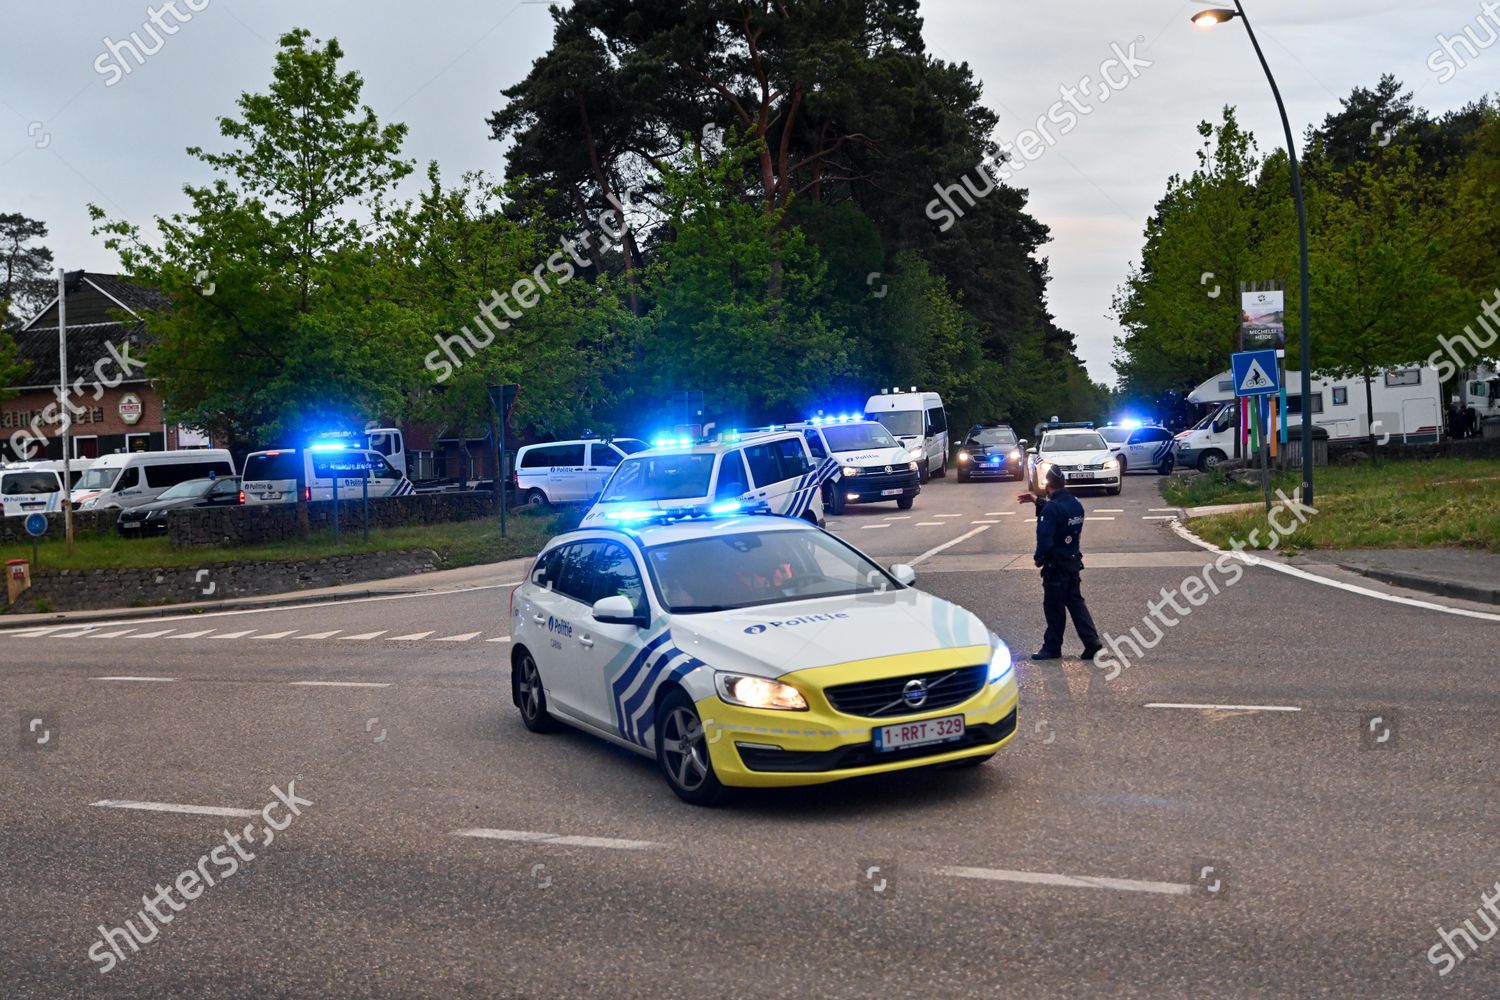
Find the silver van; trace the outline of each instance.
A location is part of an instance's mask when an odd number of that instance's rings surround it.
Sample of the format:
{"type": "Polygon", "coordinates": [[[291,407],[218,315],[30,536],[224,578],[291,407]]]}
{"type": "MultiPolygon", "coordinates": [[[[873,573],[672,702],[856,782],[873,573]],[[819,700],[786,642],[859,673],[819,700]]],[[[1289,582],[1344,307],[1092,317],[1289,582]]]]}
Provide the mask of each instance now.
{"type": "Polygon", "coordinates": [[[535,506],[593,501],[623,459],[648,448],[644,441],[631,438],[573,440],[523,446],[517,453],[513,478],[516,496],[520,502],[535,506]]]}

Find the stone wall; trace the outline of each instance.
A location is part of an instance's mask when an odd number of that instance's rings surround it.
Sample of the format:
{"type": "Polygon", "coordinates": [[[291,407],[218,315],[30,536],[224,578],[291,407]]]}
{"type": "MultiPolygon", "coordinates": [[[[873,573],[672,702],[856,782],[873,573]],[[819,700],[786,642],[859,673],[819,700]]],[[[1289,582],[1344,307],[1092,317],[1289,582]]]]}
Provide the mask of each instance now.
{"type": "MultiPolygon", "coordinates": [[[[115,510],[98,511],[78,511],[74,513],[75,538],[91,533],[106,534],[114,531],[119,512],[115,510]]],[[[24,523],[27,517],[21,516],[0,517],[0,544],[30,543],[31,537],[25,530],[24,523]]],[[[43,544],[62,541],[65,537],[65,514],[60,512],[46,514],[49,524],[48,531],[43,540],[43,544]]]]}
{"type": "Polygon", "coordinates": [[[33,586],[21,596],[11,610],[19,614],[39,611],[38,604],[52,612],[214,601],[230,598],[269,595],[427,572],[436,568],[437,554],[430,550],[341,555],[296,562],[205,563],[197,567],[41,571],[33,576],[33,586]]]}
{"type": "MultiPolygon", "coordinates": [[[[174,511],[168,516],[168,532],[173,548],[230,547],[295,541],[300,538],[297,504],[270,504],[174,511]]],[[[400,497],[373,499],[369,502],[369,522],[372,530],[420,524],[446,523],[492,517],[498,519],[494,493],[467,491],[448,493],[416,494],[400,497]]],[[[362,530],[362,500],[339,501],[340,530],[352,538],[362,530]]],[[[334,504],[331,500],[305,504],[309,531],[331,530],[334,504]]]]}

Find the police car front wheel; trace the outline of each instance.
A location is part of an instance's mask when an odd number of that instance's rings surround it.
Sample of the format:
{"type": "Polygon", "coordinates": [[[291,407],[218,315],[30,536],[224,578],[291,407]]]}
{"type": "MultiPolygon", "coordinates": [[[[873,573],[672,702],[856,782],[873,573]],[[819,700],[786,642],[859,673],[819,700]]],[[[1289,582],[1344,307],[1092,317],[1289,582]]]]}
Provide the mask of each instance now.
{"type": "Polygon", "coordinates": [[[728,791],[718,780],[714,772],[704,728],[692,701],[683,690],[678,689],[671,692],[663,701],[657,713],[656,730],[657,760],[667,781],[677,795],[686,802],[697,805],[714,805],[728,797],[728,791]]]}
{"type": "Polygon", "coordinates": [[[558,723],[547,713],[545,691],[536,662],[528,650],[523,649],[518,651],[513,667],[513,697],[527,730],[537,733],[548,733],[558,730],[558,723]]]}

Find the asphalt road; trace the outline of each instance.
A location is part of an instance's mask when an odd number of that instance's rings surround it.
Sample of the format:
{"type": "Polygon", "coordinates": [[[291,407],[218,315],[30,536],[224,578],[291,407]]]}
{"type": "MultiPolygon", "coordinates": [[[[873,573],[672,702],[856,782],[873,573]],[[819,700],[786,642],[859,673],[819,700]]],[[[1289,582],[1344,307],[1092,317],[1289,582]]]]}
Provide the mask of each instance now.
{"type": "MultiPolygon", "coordinates": [[[[1022,732],[1007,750],[974,772],[929,772],[747,797],[713,811],[680,804],[646,761],[580,734],[531,735],[508,700],[507,579],[457,592],[0,635],[4,708],[13,732],[0,753],[0,993],[8,997],[517,997],[1486,996],[1500,995],[1500,943],[1455,941],[1466,960],[1435,966],[1428,951],[1479,910],[1500,879],[1498,622],[1448,615],[1253,568],[1164,631],[1159,643],[1117,673],[1074,659],[1021,667],[1022,732]],[[142,900],[192,868],[199,893],[146,945],[105,971],[100,932],[139,918],[142,900]],[[263,808],[293,783],[299,815],[267,810],[284,828],[267,844],[263,808]],[[204,858],[248,825],[236,871],[204,858]]],[[[1013,483],[962,485],[935,481],[908,513],[883,505],[853,509],[830,526],[884,562],[917,562],[918,585],[977,611],[1020,657],[1041,643],[1040,584],[1028,560],[1034,524],[1013,483]]],[[[1105,633],[1138,630],[1151,602],[1213,559],[1172,532],[1153,476],[1129,476],[1123,497],[1087,497],[1085,592],[1105,633]]]]}

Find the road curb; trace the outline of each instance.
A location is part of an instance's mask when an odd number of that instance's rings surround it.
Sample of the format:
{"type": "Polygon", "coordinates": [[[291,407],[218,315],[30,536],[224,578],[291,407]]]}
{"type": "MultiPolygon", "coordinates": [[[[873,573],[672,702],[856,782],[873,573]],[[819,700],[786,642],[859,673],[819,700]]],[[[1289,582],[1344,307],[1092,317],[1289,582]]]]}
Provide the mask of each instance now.
{"type": "Polygon", "coordinates": [[[272,609],[318,603],[420,593],[424,591],[417,588],[385,589],[368,588],[361,590],[342,591],[335,594],[324,593],[288,594],[210,602],[102,610],[98,609],[50,614],[36,614],[0,617],[0,632],[33,628],[56,624],[85,624],[93,622],[135,620],[247,609],[272,609]]]}
{"type": "Polygon", "coordinates": [[[1454,581],[1398,571],[1341,563],[1339,567],[1382,583],[1451,598],[1489,604],[1500,605],[1500,588],[1488,587],[1466,584],[1454,581]]]}

